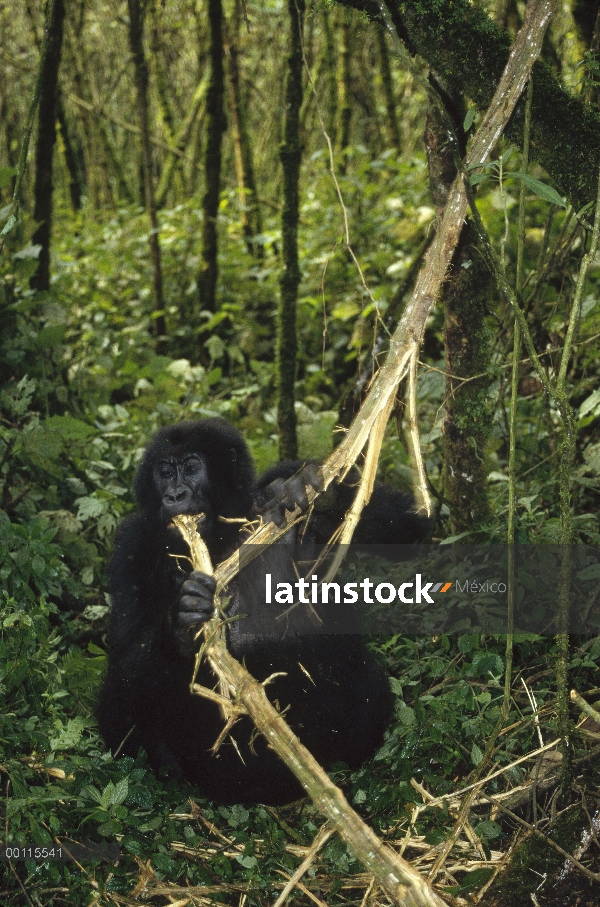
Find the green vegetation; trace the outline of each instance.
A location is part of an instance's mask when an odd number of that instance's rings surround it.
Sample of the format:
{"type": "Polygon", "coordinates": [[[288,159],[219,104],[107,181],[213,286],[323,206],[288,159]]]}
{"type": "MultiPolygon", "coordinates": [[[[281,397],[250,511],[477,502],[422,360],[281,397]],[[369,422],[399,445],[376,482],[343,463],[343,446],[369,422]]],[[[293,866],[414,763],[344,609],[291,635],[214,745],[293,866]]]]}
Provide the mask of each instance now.
{"type": "MultiPolygon", "coordinates": [[[[223,3],[224,42],[215,39],[221,3],[190,0],[143,4],[149,145],[143,148],[126,4],[66,0],[55,114],[52,204],[40,208],[34,150],[51,97],[41,91],[27,168],[19,163],[43,47],[44,9],[35,2],[0,8],[0,731],[0,842],[50,846],[54,839],[120,843],[120,862],[0,862],[0,904],[75,907],[168,902],[260,906],[271,905],[323,825],[317,809],[307,801],[282,808],[220,807],[196,788],[150,771],[145,756],[112,760],[98,735],[92,712],[105,661],[106,575],[116,525],[133,507],[131,485],[145,442],[158,427],[184,419],[223,415],[244,431],[259,471],[277,461],[280,449],[276,331],[279,317],[287,360],[286,450],[324,459],[358,404],[407,300],[439,206],[425,159],[445,150],[422,140],[429,100],[424,59],[408,65],[372,3],[223,3]],[[302,40],[303,80],[291,133],[284,133],[289,33],[302,40]],[[299,167],[298,222],[285,204],[286,157],[299,167]],[[287,289],[282,267],[286,230],[298,237],[287,289]],[[53,211],[52,230],[39,230],[34,211],[53,211]],[[149,213],[154,210],[158,226],[149,246],[149,213]],[[162,297],[155,291],[158,248],[162,297]],[[219,211],[208,225],[207,203],[219,211]]],[[[536,351],[551,383],[557,381],[583,254],[589,248],[598,156],[598,44],[581,19],[581,4],[566,5],[550,31],[534,94],[529,164],[524,166],[520,147],[524,109],[486,170],[471,175],[484,228],[512,286],[516,284],[520,186],[526,190],[521,302],[536,351]],[[569,146],[547,141],[549,115],[572,137],[569,146]],[[570,89],[558,86],[558,64],[570,89]]],[[[503,709],[506,638],[461,633],[451,636],[374,638],[371,645],[390,673],[397,713],[380,753],[356,773],[337,765],[335,779],[374,829],[412,861],[449,838],[457,818],[456,800],[426,803],[472,782],[503,709]]],[[[507,538],[514,313],[489,274],[471,227],[443,301],[429,318],[421,350],[417,394],[422,453],[438,511],[434,538],[503,543],[507,538]]],[[[523,820],[573,853],[600,805],[593,750],[600,739],[600,723],[572,735],[573,773],[558,787],[559,760],[514,761],[557,737],[557,661],[566,659],[567,682],[593,703],[599,696],[600,639],[524,638],[514,640],[511,696],[489,770],[511,765],[484,787],[488,798],[536,779],[536,796],[504,801],[516,819],[476,797],[468,827],[436,881],[441,893],[466,899],[484,887],[523,820]]],[[[464,146],[488,101],[510,41],[479,4],[388,1],[392,24],[444,79],[453,71],[448,113],[464,146]]],[[[597,258],[587,271],[569,364],[561,379],[573,416],[569,472],[573,542],[600,546],[600,402],[599,377],[600,269],[597,258]]],[[[561,419],[524,351],[517,371],[514,489],[517,542],[558,543],[565,523],[560,503],[561,419]]],[[[505,878],[489,888],[481,903],[497,907],[531,904],[571,903],[591,882],[573,869],[554,900],[564,857],[521,824],[525,840],[505,878]]],[[[375,904],[384,899],[340,840],[332,836],[301,881],[320,902],[375,904]]],[[[378,477],[409,490],[414,474],[404,408],[399,402],[385,439],[378,477]]],[[[485,6],[509,23],[518,26],[516,4],[485,6]]],[[[597,841],[578,859],[600,872],[597,841]]],[[[431,850],[419,868],[429,870],[436,856],[431,850]]],[[[312,903],[298,887],[292,899],[312,903]]]]}

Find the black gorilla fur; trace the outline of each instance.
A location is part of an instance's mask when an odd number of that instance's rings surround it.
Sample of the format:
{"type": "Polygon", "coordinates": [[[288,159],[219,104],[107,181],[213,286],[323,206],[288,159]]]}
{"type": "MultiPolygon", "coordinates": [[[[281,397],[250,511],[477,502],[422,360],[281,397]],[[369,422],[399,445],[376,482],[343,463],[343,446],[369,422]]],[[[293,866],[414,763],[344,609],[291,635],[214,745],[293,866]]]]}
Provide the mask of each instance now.
{"type": "MultiPolygon", "coordinates": [[[[303,463],[283,463],[271,468],[256,482],[252,460],[241,434],[223,419],[182,423],[159,431],[147,449],[134,484],[139,510],[119,526],[110,573],[112,608],[109,631],[109,665],[97,712],[101,733],[112,750],[135,756],[143,745],[154,768],[167,765],[188,780],[200,784],[209,796],[223,803],[248,802],[285,803],[303,794],[299,784],[261,736],[251,741],[254,726],[247,716],[235,725],[232,734],[244,761],[228,739],[215,757],[208,752],[223,726],[217,704],[189,693],[193,662],[192,635],[210,615],[215,582],[199,572],[186,578],[186,544],[167,523],[177,512],[206,513],[201,529],[215,564],[234,551],[241,541],[239,524],[222,522],[217,517],[254,519],[269,503],[269,517],[281,518],[283,509],[304,496],[303,482],[292,478],[303,463]],[[278,495],[273,510],[273,491],[278,495]]],[[[288,673],[268,686],[271,699],[276,699],[299,738],[325,767],[341,760],[356,768],[378,748],[391,713],[391,697],[385,671],[372,659],[359,635],[328,635],[326,622],[321,634],[299,632],[300,625],[251,634],[238,632],[243,621],[233,621],[228,632],[229,648],[260,681],[280,670],[288,673]]],[[[380,485],[364,513],[356,533],[357,543],[409,543],[423,539],[428,522],[408,511],[409,497],[380,485]]],[[[341,521],[354,493],[347,483],[321,494],[309,530],[314,543],[326,542],[341,521]]],[[[260,624],[264,595],[242,607],[251,624],[253,607],[260,624]]],[[[216,680],[207,666],[201,668],[197,682],[213,688],[216,680]]],[[[235,590],[228,616],[239,613],[235,590]]]]}

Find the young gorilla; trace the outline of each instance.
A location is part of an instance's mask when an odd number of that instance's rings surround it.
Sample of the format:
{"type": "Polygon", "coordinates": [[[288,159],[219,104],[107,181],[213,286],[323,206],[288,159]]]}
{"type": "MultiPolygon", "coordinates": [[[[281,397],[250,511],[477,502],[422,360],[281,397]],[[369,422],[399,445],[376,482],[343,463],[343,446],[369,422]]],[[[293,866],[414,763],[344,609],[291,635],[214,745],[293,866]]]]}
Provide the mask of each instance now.
{"type": "MultiPolygon", "coordinates": [[[[173,515],[204,512],[200,530],[215,566],[241,544],[240,524],[219,519],[256,518],[259,513],[281,525],[285,510],[306,502],[306,484],[320,487],[318,468],[312,464],[290,463],[278,464],[255,481],[253,463],[242,436],[222,418],[182,423],[159,431],[147,449],[133,485],[140,509],[119,526],[110,573],[112,608],[109,631],[109,665],[97,712],[101,734],[112,750],[135,756],[143,745],[155,770],[164,764],[203,788],[209,796],[223,803],[252,802],[283,804],[303,794],[299,783],[261,736],[254,737],[252,720],[246,716],[232,728],[236,746],[228,738],[215,756],[209,752],[224,724],[216,704],[189,693],[198,630],[213,612],[214,580],[201,572],[186,573],[188,549],[177,531],[168,527],[173,515]]],[[[240,617],[228,626],[228,645],[234,654],[260,682],[279,670],[287,673],[269,685],[269,693],[286,712],[286,720],[325,768],[340,760],[355,768],[378,748],[390,716],[391,697],[385,672],[371,657],[359,635],[335,635],[325,608],[320,632],[307,632],[306,614],[298,609],[287,622],[275,622],[266,608],[264,590],[240,603],[235,587],[227,617],[240,617]]],[[[364,512],[355,537],[361,543],[409,543],[423,539],[428,522],[409,512],[410,498],[380,485],[364,512]]],[[[340,524],[354,491],[343,483],[320,496],[308,530],[312,542],[325,543],[340,524]]],[[[216,683],[209,666],[201,666],[197,682],[212,688],[216,683]]]]}

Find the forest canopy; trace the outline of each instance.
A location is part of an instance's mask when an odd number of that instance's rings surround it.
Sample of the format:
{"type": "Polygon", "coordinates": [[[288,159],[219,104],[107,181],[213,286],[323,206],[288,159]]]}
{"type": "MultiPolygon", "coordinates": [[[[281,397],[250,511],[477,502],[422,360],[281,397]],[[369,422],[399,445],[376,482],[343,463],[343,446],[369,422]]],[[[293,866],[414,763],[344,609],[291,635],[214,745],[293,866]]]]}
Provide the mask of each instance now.
{"type": "MultiPolygon", "coordinates": [[[[600,878],[599,828],[600,646],[595,587],[600,576],[600,393],[598,381],[600,322],[600,0],[569,0],[551,11],[545,0],[341,0],[29,0],[0,3],[0,692],[1,825],[0,902],[12,905],[247,904],[374,904],[592,905],[600,878]],[[483,588],[469,619],[437,632],[389,629],[369,638],[369,649],[389,677],[395,710],[381,750],[357,772],[338,762],[329,777],[368,827],[423,881],[394,895],[324,816],[317,796],[282,807],[222,805],[168,772],[152,773],[146,753],[114,759],[99,735],[94,712],[106,665],[109,563],[118,524],[134,510],[133,479],[148,440],[163,426],[217,416],[227,419],[243,434],[259,474],[280,460],[320,460],[328,486],[355,461],[357,500],[364,505],[375,479],[414,497],[418,512],[431,514],[432,547],[456,567],[463,544],[483,560],[499,549],[507,556],[507,590],[496,632],[479,624],[496,603],[483,588]],[[513,607],[532,610],[540,584],[513,552],[534,549],[553,587],[555,614],[528,634],[513,632],[513,607]],[[93,845],[77,862],[53,859],[47,850],[71,843],[93,845]]],[[[363,551],[357,568],[382,588],[389,577],[380,561],[363,551]]]]}

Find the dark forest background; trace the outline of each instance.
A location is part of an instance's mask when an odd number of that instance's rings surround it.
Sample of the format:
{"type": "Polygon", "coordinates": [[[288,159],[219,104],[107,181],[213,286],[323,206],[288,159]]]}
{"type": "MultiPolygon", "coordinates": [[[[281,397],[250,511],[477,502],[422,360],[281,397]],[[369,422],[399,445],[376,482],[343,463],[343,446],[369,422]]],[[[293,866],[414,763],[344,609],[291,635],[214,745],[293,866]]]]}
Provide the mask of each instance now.
{"type": "MultiPolygon", "coordinates": [[[[0,840],[49,846],[57,839],[120,842],[119,863],[1,862],[0,901],[11,905],[270,904],[305,855],[322,821],[308,801],[282,809],[217,806],[190,786],[150,773],[145,758],[112,760],[98,736],[92,712],[105,661],[106,572],[116,525],[133,507],[131,482],[146,441],[158,427],[184,419],[222,415],[242,429],[260,471],[283,457],[327,457],[357,412],[414,285],[460,159],[490,100],[525,11],[521,2],[265,0],[0,0],[0,840]]],[[[420,443],[437,515],[433,539],[599,546],[600,402],[598,355],[600,262],[593,244],[600,152],[600,31],[597,0],[568,0],[556,10],[528,96],[522,99],[491,164],[470,175],[485,238],[468,219],[441,296],[427,321],[416,386],[420,443]],[[514,310],[498,284],[502,273],[517,293],[540,364],[537,368],[515,329],[514,310]]],[[[472,805],[436,883],[449,904],[513,905],[596,904],[600,869],[597,711],[580,711],[599,698],[600,636],[507,638],[457,629],[451,636],[375,638],[371,644],[390,675],[398,707],[383,748],[372,762],[354,774],[341,764],[334,778],[377,832],[427,873],[458,820],[456,801],[427,802],[508,764],[472,805]],[[516,759],[559,738],[561,745],[515,766],[516,759]],[[552,841],[580,860],[574,869],[552,841]],[[569,705],[572,687],[585,701],[569,705]]],[[[340,839],[332,837],[291,899],[329,905],[388,903],[340,839]]],[[[378,479],[415,492],[414,441],[401,392],[384,440],[378,479]]],[[[570,587],[594,607],[599,570],[596,563],[570,587]]]]}

